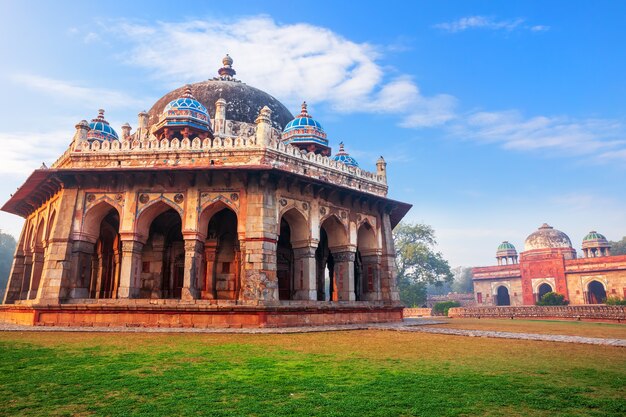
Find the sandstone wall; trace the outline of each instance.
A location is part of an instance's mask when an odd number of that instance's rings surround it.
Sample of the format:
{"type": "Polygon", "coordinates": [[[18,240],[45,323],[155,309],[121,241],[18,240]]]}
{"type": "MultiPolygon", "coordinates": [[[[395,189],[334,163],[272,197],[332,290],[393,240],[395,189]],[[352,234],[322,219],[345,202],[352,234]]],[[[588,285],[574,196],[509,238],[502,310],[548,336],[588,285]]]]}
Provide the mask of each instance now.
{"type": "Polygon", "coordinates": [[[545,319],[549,318],[582,320],[615,321],[626,321],[626,306],[586,305],[581,306],[539,306],[495,307],[453,308],[449,310],[449,317],[458,318],[528,318],[545,319]]]}

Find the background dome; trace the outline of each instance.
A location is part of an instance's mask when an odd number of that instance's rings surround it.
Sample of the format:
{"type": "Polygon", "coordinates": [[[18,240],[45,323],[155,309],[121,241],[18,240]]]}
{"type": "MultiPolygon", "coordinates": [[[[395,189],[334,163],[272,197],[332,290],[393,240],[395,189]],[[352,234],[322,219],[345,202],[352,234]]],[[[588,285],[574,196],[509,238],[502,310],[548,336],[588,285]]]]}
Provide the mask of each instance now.
{"type": "MultiPolygon", "coordinates": [[[[208,80],[190,85],[192,94],[208,111],[209,117],[215,117],[215,103],[220,98],[226,99],[226,119],[255,124],[254,123],[261,109],[267,105],[272,111],[271,119],[273,127],[282,130],[294,117],[285,106],[272,96],[258,89],[236,81],[208,80]]],[[[153,125],[158,122],[163,111],[168,104],[183,96],[185,90],[184,86],[166,94],[155,103],[149,111],[149,123],[153,125]]]]}
{"type": "Polygon", "coordinates": [[[525,251],[537,249],[562,248],[572,248],[571,240],[566,234],[544,223],[539,229],[528,236],[525,242],[525,251]]]}
{"type": "Polygon", "coordinates": [[[605,236],[595,231],[591,231],[584,237],[583,242],[594,241],[605,241],[607,240],[605,236]]]}
{"type": "Polygon", "coordinates": [[[312,118],[310,114],[308,114],[306,102],[303,102],[301,108],[301,113],[287,124],[284,129],[281,137],[285,143],[308,144],[317,144],[328,148],[328,141],[327,136],[319,122],[312,118]]]}
{"type": "Polygon", "coordinates": [[[497,250],[498,252],[503,251],[513,250],[514,251],[516,250],[513,244],[509,243],[508,241],[504,241],[498,246],[497,250]]]}

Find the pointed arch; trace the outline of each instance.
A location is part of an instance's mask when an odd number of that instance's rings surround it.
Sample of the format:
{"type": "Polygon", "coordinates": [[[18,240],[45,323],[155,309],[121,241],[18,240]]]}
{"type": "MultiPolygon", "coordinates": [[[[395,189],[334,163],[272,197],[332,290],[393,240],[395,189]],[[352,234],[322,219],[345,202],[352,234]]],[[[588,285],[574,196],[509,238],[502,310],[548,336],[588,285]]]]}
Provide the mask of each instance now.
{"type": "Polygon", "coordinates": [[[305,216],[300,210],[295,207],[292,207],[283,212],[279,220],[283,220],[286,221],[290,229],[290,242],[293,244],[299,242],[308,242],[311,234],[309,226],[305,216]]]}
{"type": "Polygon", "coordinates": [[[327,235],[328,239],[328,245],[330,248],[342,246],[349,244],[348,238],[348,234],[346,226],[336,214],[331,213],[320,222],[320,228],[324,229],[327,235]]]}
{"type": "Polygon", "coordinates": [[[49,217],[48,218],[46,229],[46,233],[45,240],[48,241],[51,235],[51,232],[54,226],[56,218],[56,209],[53,209],[49,217]]]}
{"type": "Polygon", "coordinates": [[[161,197],[150,202],[140,209],[137,214],[135,224],[135,234],[141,242],[145,243],[149,237],[150,227],[154,220],[160,215],[169,210],[173,210],[179,214],[182,223],[183,215],[182,210],[177,205],[165,198],[161,197]]]}
{"type": "MultiPolygon", "coordinates": [[[[238,219],[238,211],[236,207],[231,204],[229,200],[220,195],[207,204],[202,207],[198,219],[198,226],[197,230],[199,234],[205,238],[207,237],[208,227],[210,222],[214,215],[221,211],[225,209],[232,211],[238,219]]],[[[239,224],[239,220],[237,223],[239,224]]]]}
{"type": "Polygon", "coordinates": [[[100,234],[101,224],[104,218],[113,211],[121,218],[121,214],[117,207],[106,200],[101,200],[86,211],[83,217],[81,232],[81,240],[85,240],[95,244],[100,234]]]}

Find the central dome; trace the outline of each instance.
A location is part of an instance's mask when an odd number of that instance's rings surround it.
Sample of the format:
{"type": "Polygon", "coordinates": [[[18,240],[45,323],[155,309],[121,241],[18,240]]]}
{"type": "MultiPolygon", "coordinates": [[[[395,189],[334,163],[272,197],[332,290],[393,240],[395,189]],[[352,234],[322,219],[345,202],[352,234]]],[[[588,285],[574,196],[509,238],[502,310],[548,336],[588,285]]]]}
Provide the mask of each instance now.
{"type": "Polygon", "coordinates": [[[564,233],[544,223],[539,229],[528,236],[525,242],[525,251],[540,249],[563,248],[572,249],[571,239],[564,233]]]}
{"type": "MultiPolygon", "coordinates": [[[[282,130],[294,117],[284,105],[275,98],[267,93],[256,88],[247,85],[233,78],[235,72],[232,68],[232,58],[224,57],[224,67],[218,70],[219,77],[190,85],[191,92],[197,101],[207,108],[210,117],[215,117],[215,102],[222,97],[226,102],[226,119],[254,124],[259,112],[264,106],[268,106],[272,111],[271,120],[274,128],[282,130]]],[[[183,86],[166,94],[157,101],[149,111],[149,122],[152,126],[157,123],[166,106],[173,101],[183,96],[186,88],[183,86]]]]}

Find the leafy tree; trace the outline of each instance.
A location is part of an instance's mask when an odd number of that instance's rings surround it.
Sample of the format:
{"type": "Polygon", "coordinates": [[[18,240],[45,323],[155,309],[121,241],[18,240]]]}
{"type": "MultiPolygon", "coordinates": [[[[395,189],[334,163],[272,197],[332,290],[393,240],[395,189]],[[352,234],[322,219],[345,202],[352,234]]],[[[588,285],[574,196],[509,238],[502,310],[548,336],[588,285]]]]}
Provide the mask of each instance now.
{"type": "Polygon", "coordinates": [[[626,236],[625,236],[620,240],[615,242],[613,241],[608,241],[611,246],[610,251],[612,256],[613,255],[626,255],[626,236]]]}
{"type": "Polygon", "coordinates": [[[401,300],[405,305],[414,306],[423,304],[426,299],[426,290],[429,285],[448,283],[452,281],[453,277],[449,264],[443,257],[441,253],[435,251],[436,241],[432,227],[422,224],[400,223],[394,230],[393,234],[396,252],[396,261],[398,269],[398,282],[401,300]]]}
{"type": "Polygon", "coordinates": [[[16,246],[16,240],[12,235],[4,233],[0,230],[0,300],[3,296],[8,280],[16,246]]]}
{"type": "Polygon", "coordinates": [[[451,286],[453,291],[459,293],[473,293],[473,277],[471,268],[463,267],[458,267],[453,269],[454,280],[451,286]]]}

